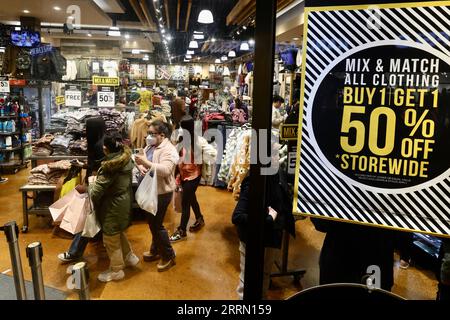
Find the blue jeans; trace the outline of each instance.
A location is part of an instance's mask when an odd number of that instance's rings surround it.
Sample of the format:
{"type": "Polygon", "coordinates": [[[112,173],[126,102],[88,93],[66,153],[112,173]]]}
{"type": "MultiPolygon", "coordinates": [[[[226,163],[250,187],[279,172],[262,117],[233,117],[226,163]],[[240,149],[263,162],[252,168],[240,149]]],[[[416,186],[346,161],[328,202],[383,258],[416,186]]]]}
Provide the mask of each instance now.
{"type": "Polygon", "coordinates": [[[75,234],[70,247],[69,252],[70,255],[78,258],[83,256],[84,252],[89,241],[89,238],[83,237],[80,235],[83,233],[77,233],[79,234],[75,234]]]}

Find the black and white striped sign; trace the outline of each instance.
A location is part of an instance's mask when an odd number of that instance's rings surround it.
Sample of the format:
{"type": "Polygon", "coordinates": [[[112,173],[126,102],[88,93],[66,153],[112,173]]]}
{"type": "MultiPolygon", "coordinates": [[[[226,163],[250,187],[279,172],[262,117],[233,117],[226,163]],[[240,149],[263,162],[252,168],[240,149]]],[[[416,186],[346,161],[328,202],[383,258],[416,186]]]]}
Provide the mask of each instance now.
{"type": "Polygon", "coordinates": [[[335,7],[306,8],[302,73],[302,106],[299,124],[301,135],[298,146],[294,211],[299,214],[440,235],[450,235],[450,1],[407,3],[335,7]]]}

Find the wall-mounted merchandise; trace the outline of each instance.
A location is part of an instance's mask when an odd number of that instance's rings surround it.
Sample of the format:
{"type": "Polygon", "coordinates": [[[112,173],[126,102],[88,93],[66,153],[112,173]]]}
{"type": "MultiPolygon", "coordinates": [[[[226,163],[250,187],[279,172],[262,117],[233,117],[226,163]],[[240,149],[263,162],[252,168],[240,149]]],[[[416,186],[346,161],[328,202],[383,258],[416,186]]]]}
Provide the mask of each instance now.
{"type": "Polygon", "coordinates": [[[153,80],[156,79],[156,66],[151,64],[150,64],[148,65],[147,66],[147,79],[153,80]]]}
{"type": "Polygon", "coordinates": [[[156,66],[156,79],[159,80],[170,80],[170,73],[169,66],[165,65],[160,65],[156,66]]]}

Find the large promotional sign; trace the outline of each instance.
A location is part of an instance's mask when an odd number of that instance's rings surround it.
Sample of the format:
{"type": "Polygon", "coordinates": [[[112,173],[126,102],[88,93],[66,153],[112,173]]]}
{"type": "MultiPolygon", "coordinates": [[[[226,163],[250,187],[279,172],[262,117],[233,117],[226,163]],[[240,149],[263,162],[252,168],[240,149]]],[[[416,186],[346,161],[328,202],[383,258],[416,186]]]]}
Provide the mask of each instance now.
{"type": "Polygon", "coordinates": [[[450,235],[450,8],[450,1],[436,2],[337,7],[305,8],[305,14],[301,114],[299,123],[301,135],[298,145],[298,161],[296,171],[296,194],[294,206],[296,213],[360,223],[441,235],[450,235]]]}

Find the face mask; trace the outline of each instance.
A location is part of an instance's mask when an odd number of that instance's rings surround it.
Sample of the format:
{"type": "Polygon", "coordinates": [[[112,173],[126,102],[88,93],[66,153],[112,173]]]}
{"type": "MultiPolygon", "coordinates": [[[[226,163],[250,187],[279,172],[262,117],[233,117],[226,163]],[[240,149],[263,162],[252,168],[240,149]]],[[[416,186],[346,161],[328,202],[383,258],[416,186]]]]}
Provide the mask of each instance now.
{"type": "Polygon", "coordinates": [[[146,142],[147,146],[154,146],[156,143],[156,137],[149,135],[148,135],[146,139],[146,142]]]}

